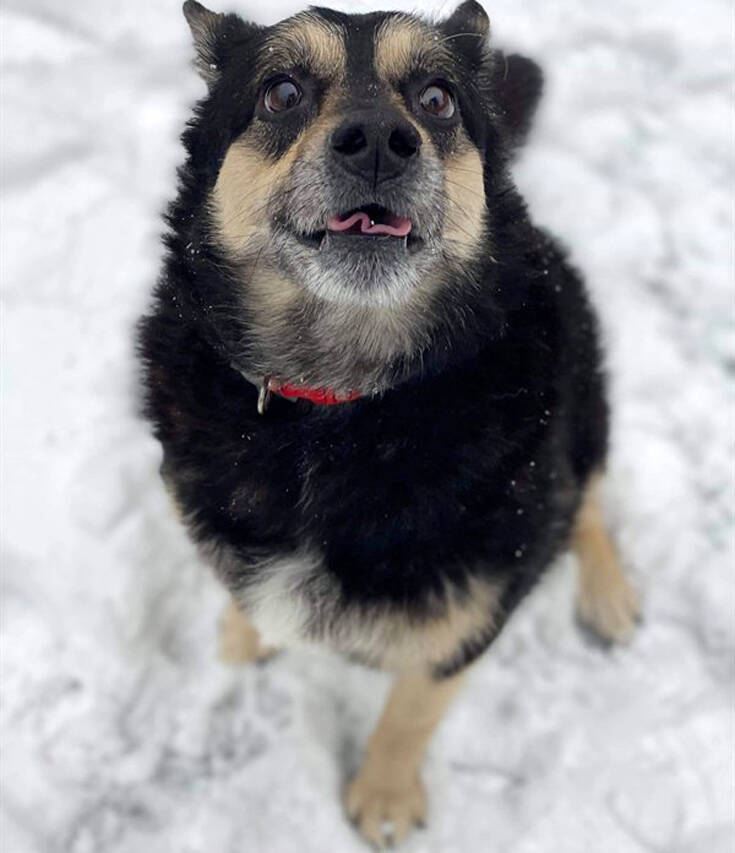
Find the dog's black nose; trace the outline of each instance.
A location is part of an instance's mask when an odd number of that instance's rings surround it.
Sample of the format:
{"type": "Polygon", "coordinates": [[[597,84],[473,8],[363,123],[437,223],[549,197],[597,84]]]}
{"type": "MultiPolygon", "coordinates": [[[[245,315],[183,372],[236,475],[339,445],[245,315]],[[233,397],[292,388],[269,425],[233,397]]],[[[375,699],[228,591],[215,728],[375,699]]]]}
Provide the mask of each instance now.
{"type": "Polygon", "coordinates": [[[421,138],[415,128],[406,120],[395,114],[367,111],[354,114],[334,131],[331,138],[331,147],[336,160],[347,171],[364,179],[374,186],[382,182],[399,176],[418,155],[421,145],[421,138]]]}

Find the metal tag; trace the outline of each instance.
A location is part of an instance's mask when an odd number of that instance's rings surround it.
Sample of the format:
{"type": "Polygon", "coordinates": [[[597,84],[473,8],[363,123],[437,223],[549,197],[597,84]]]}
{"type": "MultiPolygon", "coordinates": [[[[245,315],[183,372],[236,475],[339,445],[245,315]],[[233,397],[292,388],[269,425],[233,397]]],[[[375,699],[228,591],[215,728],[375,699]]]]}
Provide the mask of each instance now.
{"type": "Polygon", "coordinates": [[[260,384],[257,403],[257,410],[259,415],[264,415],[268,407],[269,401],[270,403],[271,392],[269,388],[269,378],[264,376],[261,384],[260,384]]]}

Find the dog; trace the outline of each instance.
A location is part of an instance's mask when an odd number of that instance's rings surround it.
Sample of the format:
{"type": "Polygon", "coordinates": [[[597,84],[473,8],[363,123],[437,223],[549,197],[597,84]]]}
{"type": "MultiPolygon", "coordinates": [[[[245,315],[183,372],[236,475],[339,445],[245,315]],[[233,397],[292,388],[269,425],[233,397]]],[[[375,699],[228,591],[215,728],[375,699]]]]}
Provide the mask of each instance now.
{"type": "Polygon", "coordinates": [[[609,415],[598,323],[580,276],[556,240],[533,224],[510,174],[512,159],[527,135],[543,84],[537,64],[493,47],[486,12],[471,0],[437,23],[404,13],[346,14],[316,7],[267,28],[186,1],[183,9],[193,36],[198,70],[208,86],[183,135],[187,157],[167,218],[166,255],[151,308],[138,327],[146,413],[163,448],[162,477],[194,542],[233,597],[221,628],[221,654],[228,661],[262,660],[278,647],[317,642],[356,661],[396,673],[394,686],[358,773],[346,789],[346,811],[366,839],[378,846],[403,839],[425,817],[426,801],[419,773],[425,746],[470,666],[487,649],[553,559],[571,547],[579,559],[579,617],[607,642],[629,638],[638,612],[637,597],[622,572],[602,516],[599,489],[608,443],[609,415]]]}

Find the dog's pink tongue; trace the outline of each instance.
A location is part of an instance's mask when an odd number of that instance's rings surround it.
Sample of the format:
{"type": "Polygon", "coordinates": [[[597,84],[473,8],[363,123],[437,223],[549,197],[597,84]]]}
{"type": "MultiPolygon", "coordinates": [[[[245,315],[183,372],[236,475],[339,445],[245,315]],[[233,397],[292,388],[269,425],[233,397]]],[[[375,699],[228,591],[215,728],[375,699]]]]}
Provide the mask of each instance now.
{"type": "Polygon", "coordinates": [[[330,218],[327,223],[327,228],[332,231],[343,232],[352,229],[359,223],[359,233],[374,235],[386,235],[398,237],[406,237],[412,229],[412,223],[410,219],[397,216],[393,216],[390,223],[375,223],[364,211],[358,211],[345,218],[337,216],[330,218]]]}

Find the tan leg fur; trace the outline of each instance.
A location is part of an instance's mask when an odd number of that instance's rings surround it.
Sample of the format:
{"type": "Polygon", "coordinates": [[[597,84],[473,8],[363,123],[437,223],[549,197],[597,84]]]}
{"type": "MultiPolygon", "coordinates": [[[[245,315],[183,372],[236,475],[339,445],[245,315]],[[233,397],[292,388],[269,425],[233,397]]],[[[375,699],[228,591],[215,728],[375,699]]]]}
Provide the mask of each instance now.
{"type": "Polygon", "coordinates": [[[436,681],[422,674],[400,675],[393,687],[378,725],[368,743],[362,767],[349,786],[346,795],[346,809],[365,839],[380,847],[402,840],[414,826],[423,822],[426,811],[426,799],[419,771],[428,741],[462,682],[462,675],[436,681]]]}
{"type": "Polygon", "coordinates": [[[244,611],[232,599],[223,614],[220,625],[219,644],[219,657],[223,662],[231,664],[243,664],[263,661],[274,655],[277,650],[262,644],[257,629],[252,625],[244,611]]]}
{"type": "Polygon", "coordinates": [[[637,595],[625,575],[604,523],[599,492],[599,477],[591,480],[577,518],[573,539],[573,547],[578,557],[579,569],[579,579],[577,601],[577,611],[580,621],[595,632],[605,642],[626,642],[631,638],[639,613],[639,603],[637,595]]]}

